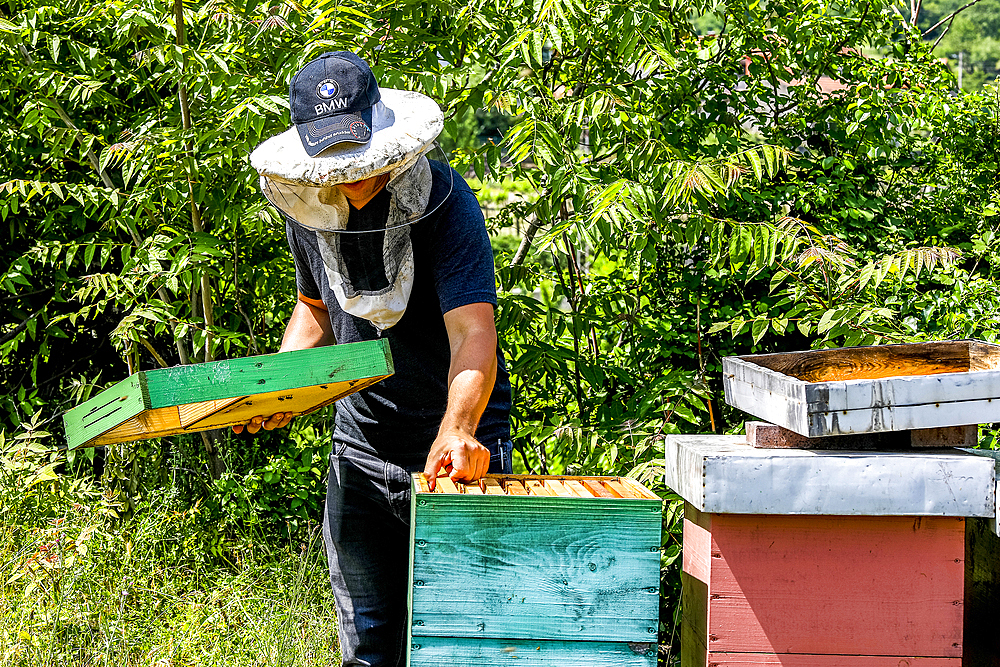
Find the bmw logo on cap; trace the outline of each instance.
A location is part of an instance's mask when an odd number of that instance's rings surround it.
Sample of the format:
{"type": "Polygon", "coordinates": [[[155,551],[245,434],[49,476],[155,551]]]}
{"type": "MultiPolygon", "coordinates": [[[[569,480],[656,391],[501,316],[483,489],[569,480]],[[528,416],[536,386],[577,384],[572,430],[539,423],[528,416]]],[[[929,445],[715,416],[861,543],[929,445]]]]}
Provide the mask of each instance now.
{"type": "Polygon", "coordinates": [[[322,98],[329,99],[338,95],[339,91],[339,86],[335,80],[331,79],[325,79],[317,87],[317,95],[322,98]]]}

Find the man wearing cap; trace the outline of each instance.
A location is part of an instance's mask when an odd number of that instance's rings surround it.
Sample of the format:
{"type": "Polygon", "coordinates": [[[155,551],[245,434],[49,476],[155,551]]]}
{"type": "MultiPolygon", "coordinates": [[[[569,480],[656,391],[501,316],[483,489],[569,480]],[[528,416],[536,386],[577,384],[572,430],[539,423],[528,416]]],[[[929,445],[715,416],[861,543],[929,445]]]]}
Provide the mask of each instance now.
{"type": "MultiPolygon", "coordinates": [[[[468,184],[449,166],[434,141],[444,125],[441,111],[431,99],[414,92],[380,88],[367,64],[351,52],[333,52],[307,63],[290,81],[290,103],[293,128],[261,144],[250,157],[266,197],[285,217],[288,241],[295,262],[298,299],[282,340],[281,351],[386,337],[389,341],[396,374],[337,403],[323,532],[337,607],[343,665],[395,666],[405,664],[410,472],[423,471],[431,483],[442,470],[457,481],[475,481],[488,472],[511,472],[510,385],[493,324],[496,299],[492,253],[480,207],[468,184]]],[[[246,427],[249,432],[286,426],[290,414],[255,417],[246,427]]]]}

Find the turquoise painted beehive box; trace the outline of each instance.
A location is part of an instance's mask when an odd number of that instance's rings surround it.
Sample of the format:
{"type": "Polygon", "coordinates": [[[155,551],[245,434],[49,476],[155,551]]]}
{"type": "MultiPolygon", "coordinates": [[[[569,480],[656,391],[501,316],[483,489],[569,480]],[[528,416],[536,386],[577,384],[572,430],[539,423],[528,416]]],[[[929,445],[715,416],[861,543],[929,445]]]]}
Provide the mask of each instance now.
{"type": "Polygon", "coordinates": [[[660,498],[632,479],[617,477],[486,476],[479,484],[465,486],[440,477],[433,493],[421,475],[414,474],[412,482],[408,667],[484,667],[492,665],[517,665],[521,667],[652,667],[656,665],[662,504],[660,498]]]}

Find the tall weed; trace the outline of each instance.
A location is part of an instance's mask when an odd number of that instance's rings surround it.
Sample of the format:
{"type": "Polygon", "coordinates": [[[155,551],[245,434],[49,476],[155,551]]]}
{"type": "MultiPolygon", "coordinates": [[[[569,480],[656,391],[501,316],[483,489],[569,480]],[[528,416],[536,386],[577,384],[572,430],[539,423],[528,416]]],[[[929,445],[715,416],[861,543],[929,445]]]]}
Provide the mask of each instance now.
{"type": "Polygon", "coordinates": [[[217,528],[217,517],[202,511],[198,502],[184,510],[167,495],[140,502],[128,518],[119,517],[120,499],[88,480],[69,481],[57,474],[63,455],[46,450],[35,437],[6,442],[0,434],[0,664],[13,667],[59,666],[100,667],[246,666],[324,667],[337,660],[336,622],[318,528],[298,533],[304,538],[276,543],[262,534],[225,535],[217,528]]]}

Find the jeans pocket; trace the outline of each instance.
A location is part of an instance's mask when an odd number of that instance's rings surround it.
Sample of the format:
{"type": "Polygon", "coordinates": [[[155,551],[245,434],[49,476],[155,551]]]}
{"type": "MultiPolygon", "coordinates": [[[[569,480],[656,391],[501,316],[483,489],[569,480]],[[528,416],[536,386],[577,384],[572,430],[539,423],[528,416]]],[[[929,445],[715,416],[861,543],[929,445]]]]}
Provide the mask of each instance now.
{"type": "Polygon", "coordinates": [[[405,468],[390,462],[385,462],[384,478],[391,511],[408,525],[410,512],[411,486],[411,474],[405,468]]]}

